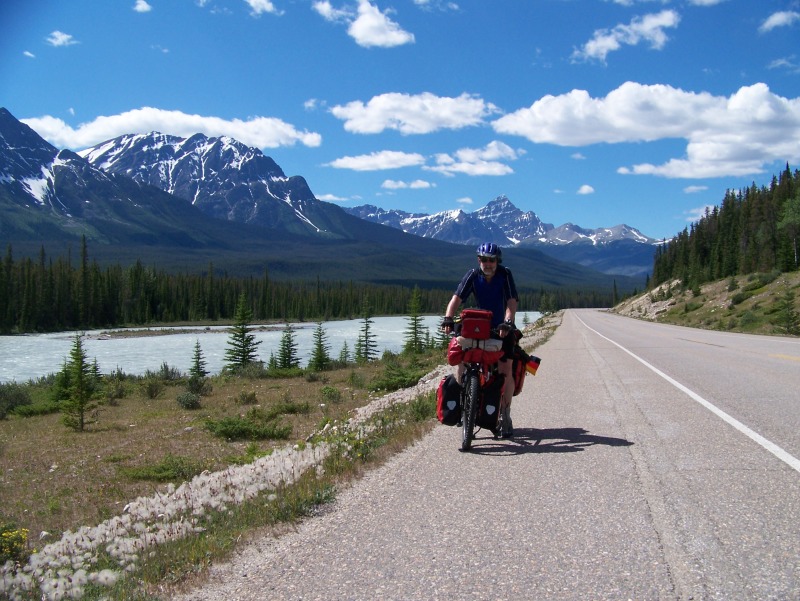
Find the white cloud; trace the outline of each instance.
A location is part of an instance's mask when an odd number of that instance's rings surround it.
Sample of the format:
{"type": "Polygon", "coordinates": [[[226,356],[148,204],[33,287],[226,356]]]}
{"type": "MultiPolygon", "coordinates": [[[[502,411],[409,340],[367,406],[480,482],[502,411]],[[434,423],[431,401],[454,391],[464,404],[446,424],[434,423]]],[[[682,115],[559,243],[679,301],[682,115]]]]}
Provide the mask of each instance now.
{"type": "Polygon", "coordinates": [[[77,44],[78,42],[71,34],[67,34],[57,30],[51,33],[46,39],[47,43],[55,47],[67,46],[77,44]]]}
{"type": "Polygon", "coordinates": [[[405,31],[395,22],[389,18],[390,10],[382,12],[367,0],[359,0],[356,12],[347,7],[339,9],[335,8],[328,0],[319,0],[312,3],[312,8],[329,22],[348,24],[348,33],[361,47],[379,47],[388,48],[416,42],[413,34],[405,31]]]}
{"type": "Polygon", "coordinates": [[[23,53],[23,55],[29,58],[36,58],[34,54],[32,52],[25,50],[23,53]]]}
{"type": "Polygon", "coordinates": [[[708,190],[708,186],[700,185],[691,185],[683,188],[683,193],[690,194],[702,192],[708,190]]]}
{"type": "Polygon", "coordinates": [[[147,0],[136,0],[133,10],[137,12],[142,13],[148,12],[152,10],[152,6],[148,4],[147,0]]]}
{"type": "Polygon", "coordinates": [[[265,13],[270,13],[279,15],[283,12],[276,9],[276,8],[270,0],[244,0],[247,5],[251,8],[251,16],[259,16],[265,13]]]}
{"type": "Polygon", "coordinates": [[[357,171],[374,171],[416,166],[422,165],[425,161],[425,157],[420,154],[414,153],[407,153],[396,151],[379,151],[367,155],[351,156],[342,157],[333,161],[326,165],[336,168],[345,169],[349,169],[357,171]]]}
{"type": "Polygon", "coordinates": [[[320,195],[315,195],[318,200],[330,202],[345,202],[351,200],[351,199],[341,197],[331,194],[324,194],[320,195]]]}
{"type": "Polygon", "coordinates": [[[586,158],[582,153],[578,152],[571,154],[571,158],[575,160],[585,160],[586,158]]]}
{"type": "Polygon", "coordinates": [[[799,21],[800,21],[800,12],[792,11],[782,11],[774,13],[767,18],[757,30],[761,33],[765,33],[779,27],[790,26],[799,21]]]}
{"type": "Polygon", "coordinates": [[[609,53],[620,49],[623,44],[634,46],[644,42],[649,43],[652,49],[661,49],[669,39],[663,29],[676,27],[680,21],[680,15],[674,10],[665,10],[661,12],[634,18],[628,25],[617,25],[612,30],[604,29],[595,31],[593,38],[580,49],[573,52],[572,58],[574,61],[596,59],[604,62],[609,53]]]}
{"type": "Polygon", "coordinates": [[[517,159],[525,151],[516,151],[502,142],[494,141],[482,149],[464,148],[459,150],[452,156],[444,153],[435,155],[436,166],[423,168],[446,175],[454,175],[458,173],[475,176],[481,175],[498,176],[513,173],[513,169],[501,161],[517,159]]]}
{"type": "Polygon", "coordinates": [[[575,90],[560,96],[545,96],[528,107],[501,117],[492,124],[497,133],[520,135],[536,143],[546,143],[564,146],[583,146],[601,143],[644,142],[666,139],[687,139],[686,157],[670,160],[662,165],[641,164],[617,169],[621,173],[649,174],[673,178],[693,178],[749,175],[762,172],[764,166],[775,161],[800,163],[800,98],[788,99],[773,94],[766,84],[760,83],[741,88],[730,97],[714,96],[708,93],[693,93],[663,85],[645,85],[627,82],[603,98],[591,98],[585,90],[575,90]]]}
{"type": "Polygon", "coordinates": [[[457,199],[456,202],[463,205],[472,205],[473,203],[473,199],[469,197],[464,197],[457,199]]]}
{"type": "Polygon", "coordinates": [[[381,184],[381,188],[394,190],[401,189],[428,189],[436,186],[434,185],[436,184],[420,179],[409,182],[394,180],[386,180],[381,184]]]}
{"type": "Polygon", "coordinates": [[[349,24],[348,33],[361,47],[393,47],[415,42],[414,35],[405,31],[396,23],[367,0],[359,0],[357,18],[349,24]]]}
{"type": "Polygon", "coordinates": [[[577,194],[582,195],[589,195],[594,193],[595,189],[591,186],[587,184],[583,184],[577,191],[577,194]]]}
{"type": "Polygon", "coordinates": [[[22,120],[48,141],[58,147],[81,149],[124,134],[158,132],[185,137],[200,133],[213,137],[230,136],[247,145],[260,148],[273,148],[301,143],[306,146],[315,147],[321,145],[321,136],[315,132],[300,131],[290,124],[275,118],[263,117],[254,117],[244,121],[239,119],[227,120],[217,117],[187,114],[179,111],[171,111],[148,107],[144,107],[116,115],[99,117],[74,129],[61,120],[50,116],[22,120]]]}
{"type": "Polygon", "coordinates": [[[354,13],[346,9],[335,9],[328,0],[323,0],[321,1],[316,1],[312,3],[312,8],[326,20],[332,22],[343,22],[348,23],[355,18],[354,13]]]}
{"type": "Polygon", "coordinates": [[[357,101],[331,107],[331,114],[344,121],[345,130],[355,133],[376,134],[388,129],[396,130],[403,134],[425,134],[444,129],[457,129],[481,124],[486,117],[498,111],[497,107],[475,96],[465,93],[456,98],[437,96],[428,92],[416,95],[398,93],[388,93],[373,97],[367,104],[357,101]]]}

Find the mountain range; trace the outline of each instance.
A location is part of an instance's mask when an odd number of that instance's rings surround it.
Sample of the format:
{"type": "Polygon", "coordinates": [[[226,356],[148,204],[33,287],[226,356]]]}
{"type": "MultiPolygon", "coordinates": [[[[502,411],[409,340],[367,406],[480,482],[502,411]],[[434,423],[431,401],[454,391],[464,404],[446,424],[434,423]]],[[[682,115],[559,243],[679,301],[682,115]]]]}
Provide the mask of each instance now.
{"type": "Polygon", "coordinates": [[[346,211],[363,219],[390,226],[420,236],[458,243],[477,245],[489,239],[503,246],[533,247],[553,257],[578,263],[606,273],[625,274],[635,276],[649,273],[652,268],[655,247],[659,242],[624,224],[608,228],[586,229],[570,223],[557,227],[543,221],[532,211],[522,212],[504,194],[492,200],[485,206],[469,214],[460,209],[433,214],[409,213],[398,210],[384,210],[373,205],[345,208],[346,211]]]}
{"type": "MultiPolygon", "coordinates": [[[[104,262],[141,260],[172,268],[193,269],[209,262],[233,275],[263,274],[266,269],[272,277],[337,279],[452,287],[471,260],[473,250],[435,236],[422,236],[348,213],[337,205],[317,200],[305,180],[299,176],[287,177],[273,159],[228,137],[212,138],[199,134],[186,139],[158,133],[122,136],[77,153],[56,148],[0,107],[0,237],[13,246],[15,254],[35,256],[44,245],[51,256],[72,248],[85,235],[93,257],[104,262]]],[[[519,286],[610,289],[615,284],[622,290],[641,286],[644,278],[606,275],[573,262],[562,261],[519,243],[504,254],[514,265],[519,286]]],[[[486,228],[500,227],[486,218],[486,228]]],[[[486,209],[503,203],[493,202],[486,209]]]]}

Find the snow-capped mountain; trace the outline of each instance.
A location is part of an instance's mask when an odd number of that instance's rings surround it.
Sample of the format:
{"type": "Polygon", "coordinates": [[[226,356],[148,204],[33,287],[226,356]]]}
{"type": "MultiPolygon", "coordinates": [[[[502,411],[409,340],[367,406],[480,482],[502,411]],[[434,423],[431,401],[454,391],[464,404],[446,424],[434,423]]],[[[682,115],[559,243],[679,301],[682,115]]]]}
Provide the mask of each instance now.
{"type": "Polygon", "coordinates": [[[112,139],[80,152],[91,164],[107,172],[123,175],[135,181],[152,185],[189,202],[210,216],[225,220],[288,230],[297,233],[340,234],[335,215],[330,215],[330,205],[317,200],[302,176],[287,177],[273,159],[264,155],[259,149],[249,147],[229,137],[210,137],[200,134],[185,138],[152,132],[144,135],[127,135],[112,139]]]}
{"type": "Polygon", "coordinates": [[[475,245],[491,240],[503,246],[534,247],[556,258],[564,258],[605,272],[638,275],[649,272],[652,267],[656,241],[633,228],[623,224],[608,228],[586,229],[570,223],[556,227],[543,221],[532,211],[523,212],[504,195],[500,195],[485,206],[471,213],[460,210],[447,211],[434,214],[412,214],[397,210],[386,210],[370,205],[344,209],[360,218],[391,226],[419,236],[463,244],[475,245]]]}

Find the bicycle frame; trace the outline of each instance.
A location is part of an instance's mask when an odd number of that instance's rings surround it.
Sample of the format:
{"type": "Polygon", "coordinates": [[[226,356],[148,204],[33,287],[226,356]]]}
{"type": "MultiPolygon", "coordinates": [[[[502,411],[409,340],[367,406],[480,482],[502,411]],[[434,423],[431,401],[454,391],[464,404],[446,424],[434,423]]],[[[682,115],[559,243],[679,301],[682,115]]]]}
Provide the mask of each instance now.
{"type": "MultiPolygon", "coordinates": [[[[462,433],[461,450],[466,451],[470,450],[474,436],[474,431],[480,404],[482,387],[492,374],[496,372],[498,362],[503,354],[502,345],[496,350],[487,347],[488,342],[496,343],[497,339],[478,340],[459,337],[458,341],[464,352],[463,363],[464,367],[460,383],[462,387],[462,433]]],[[[502,414],[500,411],[498,428],[501,424],[502,414]]]]}

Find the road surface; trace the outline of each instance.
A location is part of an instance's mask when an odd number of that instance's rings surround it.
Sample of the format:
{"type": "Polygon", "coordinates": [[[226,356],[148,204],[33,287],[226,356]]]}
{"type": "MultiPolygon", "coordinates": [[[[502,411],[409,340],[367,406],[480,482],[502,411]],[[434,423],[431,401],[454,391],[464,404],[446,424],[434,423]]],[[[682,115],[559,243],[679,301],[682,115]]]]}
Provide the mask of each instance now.
{"type": "Polygon", "coordinates": [[[459,429],[439,425],[430,435],[340,495],[332,510],[301,525],[295,533],[251,544],[230,563],[214,567],[208,583],[182,599],[411,600],[519,600],[800,599],[800,340],[711,332],[644,322],[592,310],[569,310],[554,336],[535,352],[543,359],[537,376],[528,378],[512,409],[516,438],[497,441],[481,432],[470,453],[459,452],[459,429]]]}

